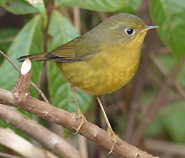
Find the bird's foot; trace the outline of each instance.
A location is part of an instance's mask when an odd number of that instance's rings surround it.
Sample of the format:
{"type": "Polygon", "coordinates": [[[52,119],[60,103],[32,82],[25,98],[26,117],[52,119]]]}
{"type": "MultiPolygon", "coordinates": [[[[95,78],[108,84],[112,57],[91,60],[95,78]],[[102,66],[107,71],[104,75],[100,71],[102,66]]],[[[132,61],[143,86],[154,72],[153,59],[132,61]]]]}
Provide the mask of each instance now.
{"type": "Polygon", "coordinates": [[[111,154],[113,151],[115,147],[116,143],[117,143],[121,140],[120,139],[114,132],[111,127],[112,126],[108,127],[107,131],[109,135],[110,139],[109,137],[109,140],[113,140],[113,144],[111,148],[110,149],[109,153],[107,154],[111,154]]]}
{"type": "Polygon", "coordinates": [[[87,122],[86,118],[82,113],[81,111],[78,111],[77,119],[81,118],[81,120],[80,124],[76,130],[75,134],[78,133],[81,128],[83,124],[87,122]]]}

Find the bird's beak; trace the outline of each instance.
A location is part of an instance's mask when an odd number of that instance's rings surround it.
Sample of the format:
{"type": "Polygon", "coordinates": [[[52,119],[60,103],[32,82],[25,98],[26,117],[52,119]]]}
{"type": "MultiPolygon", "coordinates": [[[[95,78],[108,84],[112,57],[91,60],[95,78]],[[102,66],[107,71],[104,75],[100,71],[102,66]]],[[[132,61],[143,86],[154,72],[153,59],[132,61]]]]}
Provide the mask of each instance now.
{"type": "Polygon", "coordinates": [[[146,26],[144,30],[142,31],[147,31],[152,29],[156,29],[160,27],[158,26],[146,26]]]}

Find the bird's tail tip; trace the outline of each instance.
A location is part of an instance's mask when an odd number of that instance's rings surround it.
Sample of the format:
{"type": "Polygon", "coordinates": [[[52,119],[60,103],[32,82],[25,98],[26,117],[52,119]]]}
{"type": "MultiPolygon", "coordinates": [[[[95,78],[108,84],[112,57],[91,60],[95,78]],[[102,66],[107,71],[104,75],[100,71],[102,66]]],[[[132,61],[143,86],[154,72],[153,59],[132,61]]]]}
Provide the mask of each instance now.
{"type": "Polygon", "coordinates": [[[20,62],[22,62],[27,58],[28,58],[33,61],[43,61],[47,59],[45,56],[47,53],[44,53],[40,54],[36,54],[30,55],[22,56],[16,59],[20,62]]]}

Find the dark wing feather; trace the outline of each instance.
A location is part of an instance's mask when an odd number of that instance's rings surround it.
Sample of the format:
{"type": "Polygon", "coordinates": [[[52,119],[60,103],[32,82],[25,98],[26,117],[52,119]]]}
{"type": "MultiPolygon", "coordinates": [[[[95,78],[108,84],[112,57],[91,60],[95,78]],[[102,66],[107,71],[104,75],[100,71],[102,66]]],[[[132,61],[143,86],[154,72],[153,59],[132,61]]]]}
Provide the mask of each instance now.
{"type": "Polygon", "coordinates": [[[102,51],[99,48],[99,44],[95,43],[96,42],[92,39],[88,39],[88,41],[85,33],[84,35],[76,38],[69,42],[65,44],[60,46],[54,50],[49,53],[46,54],[45,57],[51,60],[58,62],[70,62],[83,61],[91,58],[98,53],[102,51]]]}
{"type": "Polygon", "coordinates": [[[82,36],[78,37],[67,43],[60,46],[54,50],[48,53],[36,54],[24,56],[23,56],[17,59],[20,61],[22,61],[29,57],[30,60],[37,61],[46,61],[50,60],[58,62],[70,62],[83,61],[91,58],[98,53],[101,52],[99,45],[99,42],[96,42],[91,36],[91,34],[87,33],[82,36]]]}

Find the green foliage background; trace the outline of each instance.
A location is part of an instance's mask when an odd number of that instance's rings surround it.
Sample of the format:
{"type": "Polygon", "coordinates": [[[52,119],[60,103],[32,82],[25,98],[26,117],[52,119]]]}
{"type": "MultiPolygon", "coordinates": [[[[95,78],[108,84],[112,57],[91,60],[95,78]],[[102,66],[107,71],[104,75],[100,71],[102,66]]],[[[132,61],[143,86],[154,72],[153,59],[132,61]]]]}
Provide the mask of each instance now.
{"type": "MultiPolygon", "coordinates": [[[[9,58],[19,67],[22,65],[16,59],[23,55],[41,53],[44,51],[44,44],[47,45],[47,50],[48,52],[65,43],[80,35],[68,18],[62,9],[72,7],[77,7],[88,10],[95,13],[95,11],[102,12],[112,12],[111,15],[116,14],[121,12],[125,12],[133,14],[137,12],[140,6],[147,1],[139,0],[69,0],[59,0],[40,2],[30,4],[28,0],[0,0],[0,6],[9,12],[17,15],[21,15],[25,16],[24,26],[20,30],[16,28],[4,28],[0,29],[0,50],[6,53],[9,58]],[[16,36],[13,41],[4,42],[2,40],[16,36]],[[46,30],[48,36],[48,40],[45,40],[43,34],[43,30],[46,30]]],[[[185,4],[183,0],[148,0],[150,14],[153,24],[160,27],[157,31],[160,38],[163,43],[168,49],[168,53],[164,54],[158,54],[156,57],[162,66],[168,72],[172,69],[175,64],[181,60],[185,53],[185,45],[184,41],[185,33],[185,4]]],[[[151,137],[165,131],[170,138],[170,141],[174,141],[176,143],[185,143],[185,117],[184,100],[182,99],[163,108],[158,114],[155,119],[146,130],[146,136],[151,137]]],[[[71,112],[76,112],[76,108],[72,93],[69,85],[56,68],[55,63],[49,62],[47,63],[48,73],[48,91],[51,104],[59,108],[61,108],[71,112]]],[[[12,90],[16,84],[18,73],[7,60],[0,56],[0,87],[8,90],[12,90]]],[[[156,87],[148,89],[144,89],[141,96],[140,101],[141,106],[146,106],[153,101],[154,96],[158,92],[156,87]]],[[[92,97],[76,90],[77,98],[81,109],[84,114],[86,112],[92,100],[92,97]]],[[[32,77],[32,81],[39,85],[43,66],[43,62],[33,62],[32,77]]],[[[185,88],[185,67],[183,67],[176,81],[183,88],[185,88]]],[[[31,96],[38,97],[38,93],[35,89],[31,88],[31,96]]],[[[161,81],[165,77],[157,72],[157,76],[161,81]]],[[[121,123],[126,124],[125,118],[120,117],[121,123]]],[[[0,126],[7,127],[4,123],[0,122],[0,126]]],[[[25,113],[28,117],[34,117],[31,114],[25,113]]],[[[158,87],[161,85],[156,83],[153,85],[158,87]]],[[[150,66],[156,68],[152,64],[150,66]]]]}

